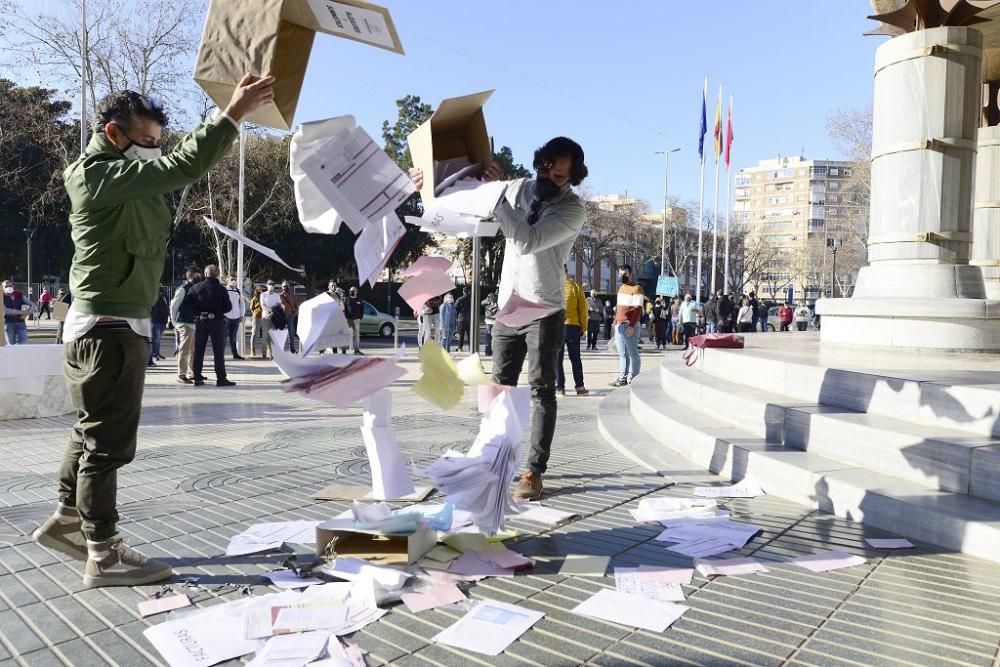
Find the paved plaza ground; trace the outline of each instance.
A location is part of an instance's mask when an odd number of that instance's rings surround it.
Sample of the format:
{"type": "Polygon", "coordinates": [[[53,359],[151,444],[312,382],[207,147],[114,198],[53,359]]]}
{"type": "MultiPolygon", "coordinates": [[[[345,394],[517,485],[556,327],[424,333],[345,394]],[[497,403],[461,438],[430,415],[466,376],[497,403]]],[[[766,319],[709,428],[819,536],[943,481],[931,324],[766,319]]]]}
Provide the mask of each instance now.
{"type": "MultiPolygon", "coordinates": [[[[429,638],[461,617],[461,611],[446,609],[413,614],[400,606],[349,639],[364,648],[369,665],[464,665],[1000,665],[1000,566],[926,546],[901,553],[867,549],[862,537],[891,535],[769,496],[726,502],[736,518],[760,525],[764,531],[738,553],[766,561],[770,574],[707,580],[698,574],[685,590],[691,610],[662,635],[573,615],[569,610],[602,587],[614,588],[614,579],[557,574],[565,555],[610,555],[613,565],[690,565],[653,540],[659,528],[635,524],[628,511],[649,494],[690,495],[690,486],[724,481],[678,462],[667,478],[639,468],[598,435],[596,410],[616,372],[617,359],[605,351],[585,354],[585,367],[592,396],[560,398],[558,425],[543,503],[581,514],[581,519],[551,530],[513,521],[522,534],[506,545],[537,559],[537,566],[512,578],[488,578],[468,589],[469,597],[494,599],[545,612],[545,617],[497,659],[473,655],[430,643],[429,638]],[[866,556],[867,565],[816,575],[781,561],[831,548],[866,556]]],[[[207,588],[250,583],[259,594],[269,590],[259,576],[285,559],[282,554],[222,557],[229,538],[257,521],[331,518],[349,505],[310,499],[311,493],[333,482],[365,484],[369,473],[360,432],[360,408],[340,410],[279,391],[277,370],[267,361],[230,364],[234,388],[179,386],[171,359],[148,373],[137,459],[119,474],[122,532],[144,554],[168,560],[179,574],[196,574],[207,588]]],[[[28,535],[51,511],[56,498],[56,472],[73,417],[58,418],[0,422],[0,665],[144,666],[164,664],[141,632],[169,616],[141,619],[135,606],[160,586],[84,590],[81,565],[34,545],[28,535]]],[[[453,412],[441,413],[408,390],[420,372],[415,353],[403,360],[409,374],[394,385],[394,425],[404,453],[420,468],[448,449],[470,446],[479,424],[471,394],[453,412]]],[[[228,586],[196,597],[198,608],[239,597],[237,588],[228,586]]],[[[645,350],[645,371],[652,372],[663,355],[645,350]]]]}

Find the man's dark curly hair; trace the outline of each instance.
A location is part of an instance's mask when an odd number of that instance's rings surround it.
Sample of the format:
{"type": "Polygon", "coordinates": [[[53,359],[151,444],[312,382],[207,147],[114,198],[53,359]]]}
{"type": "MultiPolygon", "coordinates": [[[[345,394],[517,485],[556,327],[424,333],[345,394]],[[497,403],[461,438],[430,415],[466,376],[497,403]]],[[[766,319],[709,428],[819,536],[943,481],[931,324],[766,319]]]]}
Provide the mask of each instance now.
{"type": "Polygon", "coordinates": [[[140,117],[148,118],[156,122],[162,127],[166,127],[168,123],[168,118],[161,105],[155,100],[132,91],[125,90],[112,93],[103,98],[98,106],[94,132],[103,132],[106,124],[113,121],[127,130],[131,129],[136,119],[140,117]]]}
{"type": "Polygon", "coordinates": [[[584,151],[578,143],[566,137],[555,137],[534,152],[533,168],[537,171],[545,169],[552,165],[558,158],[567,157],[571,158],[570,181],[571,185],[578,186],[587,177],[589,172],[584,160],[584,151]]]}

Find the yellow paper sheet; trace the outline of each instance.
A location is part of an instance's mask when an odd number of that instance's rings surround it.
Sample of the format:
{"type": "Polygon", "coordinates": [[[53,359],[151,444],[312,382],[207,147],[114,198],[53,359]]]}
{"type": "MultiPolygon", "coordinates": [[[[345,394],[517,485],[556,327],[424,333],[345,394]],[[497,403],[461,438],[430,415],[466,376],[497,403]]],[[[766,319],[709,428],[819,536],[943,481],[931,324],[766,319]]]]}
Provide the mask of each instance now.
{"type": "Polygon", "coordinates": [[[473,386],[480,385],[488,385],[493,384],[492,378],[487,375],[484,370],[478,353],[473,353],[457,363],[458,373],[460,379],[467,385],[473,386]]]}
{"type": "Polygon", "coordinates": [[[419,354],[423,374],[421,378],[412,388],[413,392],[443,410],[451,410],[459,404],[464,394],[464,384],[459,377],[459,371],[457,366],[448,354],[437,342],[430,340],[423,345],[419,354]]]}

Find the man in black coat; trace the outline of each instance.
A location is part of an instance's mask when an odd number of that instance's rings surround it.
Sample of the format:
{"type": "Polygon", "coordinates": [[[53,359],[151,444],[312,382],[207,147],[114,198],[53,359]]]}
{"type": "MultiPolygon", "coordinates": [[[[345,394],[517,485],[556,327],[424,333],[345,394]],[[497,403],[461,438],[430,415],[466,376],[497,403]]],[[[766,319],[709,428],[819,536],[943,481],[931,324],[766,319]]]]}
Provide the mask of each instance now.
{"type": "Polygon", "coordinates": [[[234,386],[235,382],[229,381],[226,376],[225,359],[224,360],[227,329],[225,315],[232,307],[227,290],[219,281],[220,272],[216,265],[205,266],[204,280],[191,287],[187,296],[192,310],[196,314],[195,337],[195,347],[193,369],[195,386],[205,385],[202,371],[207,344],[210,338],[212,343],[217,387],[234,386]]]}
{"type": "Polygon", "coordinates": [[[474,351],[470,335],[471,303],[470,288],[467,286],[463,288],[463,294],[456,301],[457,325],[459,337],[459,341],[458,350],[461,351],[468,337],[469,339],[470,351],[474,351]]]}

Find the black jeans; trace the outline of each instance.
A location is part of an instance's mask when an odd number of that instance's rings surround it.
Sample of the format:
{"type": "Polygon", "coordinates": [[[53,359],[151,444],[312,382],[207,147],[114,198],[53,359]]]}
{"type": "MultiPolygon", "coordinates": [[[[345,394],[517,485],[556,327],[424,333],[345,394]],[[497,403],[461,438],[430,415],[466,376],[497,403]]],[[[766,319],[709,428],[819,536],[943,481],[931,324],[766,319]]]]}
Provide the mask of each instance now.
{"type": "Polygon", "coordinates": [[[493,330],[494,324],[487,323],[485,326],[486,332],[486,339],[485,356],[493,356],[493,349],[492,345],[493,341],[493,330]]]}
{"type": "Polygon", "coordinates": [[[683,323],[683,338],[684,350],[688,349],[689,345],[689,339],[695,336],[697,332],[697,327],[696,323],[683,323]]]}
{"type": "Polygon", "coordinates": [[[597,343],[601,326],[600,320],[590,320],[588,323],[587,338],[587,349],[597,350],[597,343]]]}
{"type": "Polygon", "coordinates": [[[239,356],[237,337],[238,333],[241,330],[242,319],[226,319],[226,331],[231,350],[232,356],[235,358],[239,356]]]}
{"type": "Polygon", "coordinates": [[[565,389],[565,375],[563,366],[564,358],[564,353],[568,350],[576,389],[584,388],[584,382],[582,362],[580,351],[580,343],[582,336],[582,331],[580,327],[575,325],[565,325],[564,344],[559,351],[558,367],[556,389],[561,390],[565,389]]]}
{"type": "Polygon", "coordinates": [[[77,412],[77,421],[72,430],[59,474],[59,494],[62,504],[79,509],[83,524],[82,529],[88,540],[101,541],[114,537],[119,516],[116,510],[117,470],[134,459],[148,353],[147,339],[136,334],[125,324],[96,326],[77,340],[66,343],[64,368],[69,395],[77,412]]]}
{"type": "Polygon", "coordinates": [[[479,351],[473,349],[472,341],[470,335],[470,323],[468,319],[458,318],[457,321],[457,327],[459,336],[458,349],[461,350],[464,346],[467,339],[469,340],[470,352],[474,352],[479,351]]]}
{"type": "Polygon", "coordinates": [[[226,337],[226,318],[217,317],[213,319],[198,319],[195,328],[195,345],[193,367],[194,379],[203,378],[202,372],[207,345],[211,339],[213,353],[216,381],[227,380],[224,360],[226,337]]]}
{"type": "Polygon", "coordinates": [[[531,447],[528,463],[529,469],[538,475],[546,471],[557,419],[557,402],[555,396],[555,388],[559,353],[564,341],[565,310],[560,311],[525,326],[515,329],[498,322],[494,325],[493,334],[494,357],[493,362],[493,378],[496,383],[508,386],[516,386],[526,357],[530,349],[528,377],[532,392],[531,447]]]}

